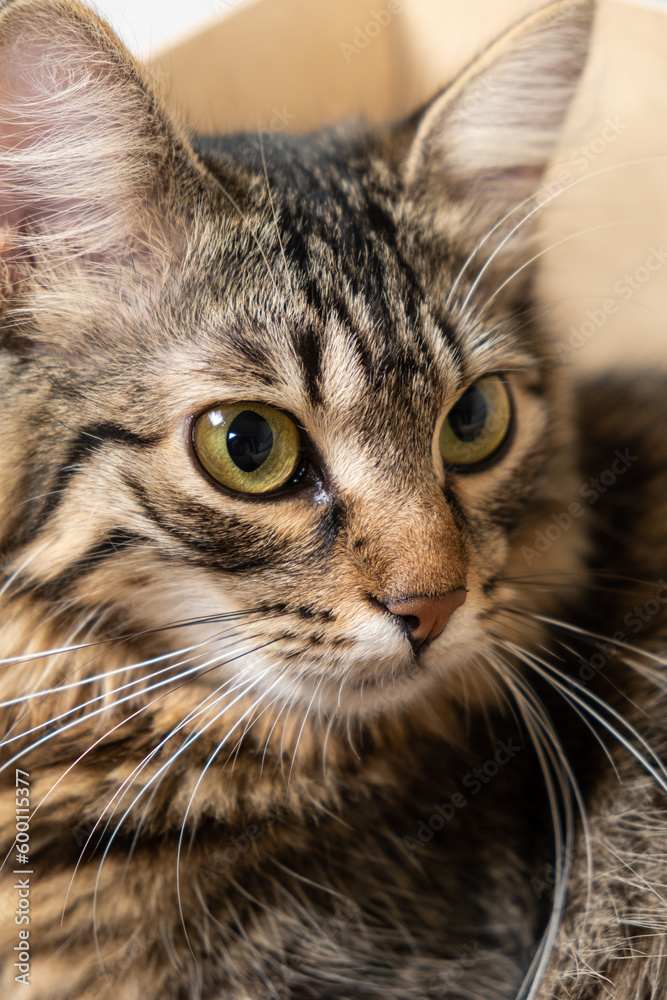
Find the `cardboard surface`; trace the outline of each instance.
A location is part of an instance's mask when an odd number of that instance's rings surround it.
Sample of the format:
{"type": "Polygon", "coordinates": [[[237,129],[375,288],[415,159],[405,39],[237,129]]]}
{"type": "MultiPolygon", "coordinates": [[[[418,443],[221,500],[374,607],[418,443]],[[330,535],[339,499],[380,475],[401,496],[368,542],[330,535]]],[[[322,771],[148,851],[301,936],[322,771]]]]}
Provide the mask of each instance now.
{"type": "MultiPolygon", "coordinates": [[[[540,302],[546,321],[553,325],[561,352],[579,366],[667,364],[667,14],[611,1],[600,3],[592,56],[563,137],[562,149],[542,188],[543,199],[554,196],[542,213],[542,246],[547,249],[540,259],[540,302]]],[[[155,64],[192,127],[199,132],[251,129],[306,131],[345,117],[362,115],[384,121],[408,112],[438,91],[487,43],[525,13],[542,5],[534,0],[344,0],[324,3],[311,0],[261,0],[159,56],[155,64]]]]}

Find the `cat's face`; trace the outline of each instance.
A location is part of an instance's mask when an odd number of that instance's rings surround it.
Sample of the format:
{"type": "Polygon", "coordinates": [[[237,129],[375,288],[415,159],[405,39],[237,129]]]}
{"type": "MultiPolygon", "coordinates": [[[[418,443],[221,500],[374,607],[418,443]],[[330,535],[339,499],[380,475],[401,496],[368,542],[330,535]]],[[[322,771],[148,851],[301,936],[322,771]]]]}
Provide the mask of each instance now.
{"type": "MultiPolygon", "coordinates": [[[[175,649],[199,642],[206,670],[189,681],[209,687],[236,675],[272,696],[357,712],[408,701],[444,681],[458,698],[486,697],[484,662],[499,635],[515,636],[519,624],[507,609],[546,606],[542,592],[526,588],[527,564],[520,550],[550,516],[566,508],[572,470],[566,396],[530,306],[529,268],[514,273],[530,255],[519,222],[532,208],[530,201],[494,230],[495,223],[532,194],[553,145],[584,57],[590,6],[568,3],[558,17],[543,17],[486,66],[432,104],[418,121],[387,130],[342,129],[313,138],[221,141],[199,159],[145,95],[145,86],[114,41],[89,34],[89,18],[69,4],[58,29],[72,58],[67,86],[79,71],[90,92],[84,111],[56,74],[36,73],[26,84],[7,71],[0,96],[18,122],[36,89],[55,88],[43,133],[58,143],[56,113],[68,107],[63,167],[35,193],[40,148],[33,128],[0,130],[0,197],[4,189],[8,302],[5,370],[7,410],[3,415],[5,513],[15,545],[12,566],[29,589],[73,619],[98,614],[121,635],[192,622],[155,635],[175,649]],[[515,80],[544,80],[542,100],[527,103],[515,80]],[[59,187],[78,145],[83,181],[59,187]],[[105,50],[109,66],[90,72],[90,46],[105,50]],[[142,179],[128,136],[148,150],[142,179]],[[11,161],[19,148],[34,153],[35,167],[11,161]],[[86,152],[83,137],[97,130],[101,152],[86,152]],[[512,120],[510,157],[500,115],[512,120]],[[476,88],[487,96],[484,107],[470,99],[476,88]]],[[[50,8],[23,0],[0,16],[0,39],[17,58],[48,57],[49,43],[36,31],[18,42],[12,14],[50,8]]],[[[541,576],[576,565],[579,546],[576,524],[538,565],[541,576]]]]}

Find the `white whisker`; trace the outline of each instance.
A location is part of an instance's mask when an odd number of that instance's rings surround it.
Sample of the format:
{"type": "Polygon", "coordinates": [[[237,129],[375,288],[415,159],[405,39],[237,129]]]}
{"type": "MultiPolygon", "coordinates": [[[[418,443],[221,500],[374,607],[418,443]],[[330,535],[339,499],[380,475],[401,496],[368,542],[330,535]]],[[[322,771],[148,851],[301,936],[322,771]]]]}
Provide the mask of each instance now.
{"type": "Polygon", "coordinates": [[[512,271],[510,275],[505,279],[477,310],[478,315],[484,315],[491,303],[514,278],[525,270],[541,257],[559,246],[585,235],[602,230],[632,223],[639,221],[638,219],[626,219],[597,225],[572,233],[542,249],[512,271]]]}
{"type": "Polygon", "coordinates": [[[522,983],[517,1000],[533,1000],[537,993],[553,949],[564,909],[572,860],[572,847],[574,840],[574,825],[570,788],[577,789],[560,743],[546,714],[546,710],[532,690],[523,683],[523,679],[503,660],[501,665],[496,667],[513,695],[532,740],[544,779],[553,824],[556,880],[552,910],[540,943],[522,983]],[[555,775],[565,815],[565,832],[562,828],[559,805],[559,798],[554,781],[555,775]],[[566,775],[562,770],[565,765],[566,775]]]}
{"type": "MultiPolygon", "coordinates": [[[[488,257],[472,283],[461,307],[465,309],[489,266],[500,251],[522,226],[526,224],[538,211],[569,190],[583,183],[603,174],[623,167],[664,160],[667,154],[643,157],[609,165],[577,179],[563,186],[536,205],[519,220],[488,257]]],[[[505,222],[519,209],[525,205],[534,202],[534,194],[516,205],[490,229],[476,249],[480,246],[505,222]]]]}
{"type": "Polygon", "coordinates": [[[546,661],[534,654],[522,650],[522,658],[538,673],[557,689],[575,699],[582,709],[598,721],[621,745],[625,747],[650,774],[663,790],[667,794],[667,767],[642,734],[614,708],[576,679],[562,674],[546,661]],[[599,705],[632,734],[658,765],[658,770],[639,752],[625,736],[621,733],[590,704],[571,689],[575,688],[588,699],[599,705]]]}
{"type": "Polygon", "coordinates": [[[300,727],[292,754],[290,768],[288,774],[287,784],[288,790],[290,783],[292,774],[297,755],[299,744],[305,727],[308,720],[313,703],[317,695],[320,691],[324,678],[320,679],[307,706],[304,711],[303,720],[300,727]]]}
{"type": "Polygon", "coordinates": [[[184,833],[190,810],[197,792],[207,772],[220,751],[230,737],[242,723],[254,710],[261,702],[266,695],[282,681],[282,672],[275,679],[265,691],[261,692],[251,705],[225,734],[209,757],[201,771],[190,797],[182,819],[177,845],[176,858],[176,871],[177,899],[181,923],[188,946],[194,957],[194,952],[191,946],[185,920],[183,909],[180,882],[180,863],[184,833]]]}

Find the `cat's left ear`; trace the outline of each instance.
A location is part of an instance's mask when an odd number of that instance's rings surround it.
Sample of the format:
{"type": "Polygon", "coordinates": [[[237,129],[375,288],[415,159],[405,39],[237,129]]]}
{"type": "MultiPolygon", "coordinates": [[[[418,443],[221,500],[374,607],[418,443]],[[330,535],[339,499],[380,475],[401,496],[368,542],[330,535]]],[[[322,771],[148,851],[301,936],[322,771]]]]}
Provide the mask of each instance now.
{"type": "MultiPolygon", "coordinates": [[[[494,228],[493,238],[487,239],[487,251],[494,249],[533,206],[540,180],[555,151],[561,128],[587,58],[595,5],[591,0],[559,0],[531,15],[495,42],[428,106],[419,123],[405,165],[406,190],[429,226],[437,230],[443,220],[470,250],[494,228]]],[[[515,255],[530,227],[522,225],[508,242],[507,250],[515,255]]]]}
{"type": "Polygon", "coordinates": [[[186,150],[187,143],[157,99],[143,71],[105,23],[79,0],[13,0],[0,6],[0,272],[48,275],[64,261],[77,261],[81,275],[96,277],[117,265],[154,274],[158,247],[163,260],[171,253],[172,235],[164,208],[179,165],[194,162],[186,150]]]}

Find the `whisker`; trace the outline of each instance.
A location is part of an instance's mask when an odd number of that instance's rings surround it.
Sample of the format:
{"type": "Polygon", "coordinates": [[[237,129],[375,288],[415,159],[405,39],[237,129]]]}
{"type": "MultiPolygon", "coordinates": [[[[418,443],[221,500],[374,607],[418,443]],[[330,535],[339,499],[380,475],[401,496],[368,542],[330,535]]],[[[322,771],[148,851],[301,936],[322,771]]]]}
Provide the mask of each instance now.
{"type": "MultiPolygon", "coordinates": [[[[140,707],[137,711],[126,717],[121,720],[109,730],[100,737],[91,745],[77,758],[71,763],[49,789],[42,798],[30,815],[29,820],[32,821],[40,808],[54,791],[60,783],[72,770],[72,769],[105,739],[122,726],[153,706],[161,698],[155,698],[140,707]]],[[[89,842],[99,823],[99,819],[85,844],[79,862],[84,854],[89,842]]],[[[162,686],[164,682],[150,687],[145,693],[149,694],[158,687],[162,686]]],[[[12,845],[8,854],[0,866],[0,870],[3,867],[12,851],[14,845],[12,845]]],[[[145,758],[144,765],[150,759],[152,759],[153,752],[146,760],[145,758]]],[[[181,722],[183,725],[187,723],[187,719],[181,722]]],[[[78,862],[74,873],[75,874],[78,867],[78,862]]],[[[178,728],[173,731],[179,731],[178,728]]],[[[222,687],[227,686],[222,684],[222,687]]],[[[164,698],[164,695],[159,696],[164,698]]],[[[226,683],[231,683],[231,679],[230,681],[226,683]]],[[[92,714],[98,714],[97,712],[92,714]]]]}
{"type": "Polygon", "coordinates": [[[48,543],[46,542],[37,548],[26,557],[23,561],[5,580],[0,589],[0,597],[4,596],[8,589],[30,564],[32,561],[42,555],[48,548],[48,543]]]}
{"type": "MultiPolygon", "coordinates": [[[[567,694],[561,692],[562,696],[581,720],[598,744],[609,762],[620,783],[621,779],[616,762],[609,749],[602,739],[600,735],[582,710],[578,706],[567,694]]],[[[541,647],[545,653],[548,652],[542,645],[541,647]]],[[[532,666],[529,662],[527,666],[532,666]]],[[[526,662],[524,658],[522,662],[526,662]]]]}
{"type": "MultiPolygon", "coordinates": [[[[617,577],[620,582],[627,582],[634,586],[620,587],[611,582],[607,585],[582,579],[581,572],[557,571],[557,575],[568,577],[564,580],[556,580],[552,578],[555,574],[539,574],[498,578],[497,582],[517,586],[522,586],[549,591],[553,588],[571,588],[575,586],[580,589],[603,593],[620,594],[627,593],[632,594],[636,593],[636,585],[645,583],[642,581],[634,581],[627,578],[617,577]]],[[[602,577],[614,581],[614,576],[602,577]]]]}
{"type": "MultiPolygon", "coordinates": [[[[95,914],[100,880],[103,867],[112,845],[118,832],[138,800],[168,767],[205,732],[213,725],[234,705],[251,691],[270,671],[272,667],[268,667],[255,676],[250,684],[243,689],[230,703],[225,705],[206,725],[189,736],[183,744],[158,770],[139,791],[120,818],[109,838],[102,854],[98,868],[93,895],[93,914],[95,914]]],[[[219,695],[218,701],[227,695],[219,695]]]]}
{"type": "MultiPolygon", "coordinates": [[[[92,909],[93,927],[93,935],[98,958],[101,963],[102,959],[98,938],[96,914],[100,880],[104,864],[114,840],[124,821],[136,802],[151,786],[157,780],[161,780],[161,776],[174,760],[199,736],[223,714],[231,706],[226,706],[206,727],[193,735],[179,748],[148,782],[140,791],[124,812],[112,833],[104,849],[97,872],[93,893],[93,905],[92,909]]],[[[74,878],[89,842],[103,817],[104,813],[99,819],[85,844],[71,878],[61,917],[61,925],[64,919],[65,910],[74,878]]],[[[154,756],[156,751],[150,753],[141,766],[142,768],[154,756]]],[[[105,826],[106,830],[112,817],[110,816],[105,826]]],[[[121,787],[127,784],[127,778],[121,787]]],[[[243,697],[243,693],[237,697],[243,697]]],[[[118,796],[118,791],[114,797],[118,796]]]]}
{"type": "Polygon", "coordinates": [[[589,227],[567,236],[542,249],[516,268],[497,288],[478,310],[479,315],[483,315],[491,303],[514,278],[530,266],[541,257],[552,250],[572,240],[591,233],[605,229],[633,223],[641,220],[634,218],[633,219],[619,220],[589,227]]]}
{"type": "MultiPolygon", "coordinates": [[[[116,675],[129,673],[192,651],[215,640],[209,639],[198,644],[155,656],[149,659],[130,664],[98,674],[85,677],[77,681],[59,685],[54,687],[35,691],[1,702],[0,708],[8,707],[38,698],[43,698],[82,686],[108,680],[116,675]]],[[[113,690],[121,690],[125,687],[139,684],[144,680],[157,675],[191,660],[186,660],[132,681],[126,685],[113,690]]],[[[87,702],[77,707],[83,707],[93,702],[87,702]]],[[[100,696],[105,697],[108,692],[100,696]]]]}
{"type": "MultiPolygon", "coordinates": [[[[250,664],[239,673],[219,685],[205,697],[199,701],[198,705],[187,713],[172,729],[133,769],[117,789],[102,811],[90,835],[89,841],[109,809],[117,798],[121,801],[129,787],[173,736],[182,730],[190,722],[199,716],[204,715],[227,695],[242,687],[247,676],[253,670],[250,664]]],[[[99,846],[113,816],[113,810],[102,830],[95,849],[99,846]]],[[[150,795],[156,790],[167,772],[166,768],[150,795]]],[[[138,825],[140,827],[146,814],[144,808],[144,813],[138,825]]],[[[88,841],[84,846],[81,856],[85,853],[88,841]]]]}
{"type": "Polygon", "coordinates": [[[630,652],[653,661],[662,666],[667,666],[667,659],[623,640],[617,640],[603,634],[557,619],[535,613],[530,614],[536,620],[544,622],[566,631],[606,642],[615,647],[626,649],[630,652]]]}
{"type": "MultiPolygon", "coordinates": [[[[132,771],[125,779],[104,808],[84,844],[71,878],[62,913],[61,922],[64,917],[68,896],[80,864],[90,843],[102,821],[106,812],[118,797],[120,801],[134,780],[170,739],[196,717],[202,714],[231,692],[225,692],[215,698],[219,691],[223,690],[239,678],[230,678],[200,702],[196,709],[191,710],[132,771]],[[213,704],[203,707],[210,698],[214,698],[213,704]]],[[[203,730],[201,730],[183,744],[168,760],[140,791],[121,818],[105,850],[101,863],[102,864],[114,838],[127,815],[141,796],[166,770],[171,764],[203,730]]],[[[111,813],[101,833],[100,840],[107,828],[114,813],[111,813]]],[[[240,681],[232,691],[242,685],[240,681]]],[[[223,711],[227,710],[231,705],[227,705],[223,711]]],[[[96,886],[99,882],[99,871],[96,886]]],[[[252,668],[248,667],[246,673],[252,668]]],[[[238,700],[233,700],[232,705],[238,700]]],[[[211,723],[215,722],[218,716],[211,723]]]]}
{"type": "MultiPolygon", "coordinates": [[[[27,730],[0,742],[0,747],[23,739],[41,729],[51,727],[54,723],[99,701],[107,699],[107,703],[94,711],[78,717],[70,723],[52,732],[19,752],[7,762],[0,766],[0,773],[22,755],[26,755],[47,741],[61,735],[67,730],[83,723],[106,711],[110,711],[129,700],[137,696],[138,692],[134,691],[120,699],[108,703],[110,695],[142,683],[148,679],[180,667],[185,663],[190,662],[197,657],[191,657],[155,672],[117,687],[110,692],[106,691],[55,716],[27,730]]],[[[200,663],[178,674],[170,676],[146,689],[147,693],[157,688],[197,673],[204,674],[211,663],[215,664],[217,657],[202,664],[200,663]]]]}
{"type": "MultiPolygon", "coordinates": [[[[30,818],[31,822],[37,812],[51,794],[60,783],[73,768],[111,733],[115,731],[133,718],[145,711],[157,702],[159,698],[151,701],[145,704],[138,710],[130,716],[125,718],[118,723],[109,731],[104,734],[83,752],[63,773],[54,783],[35,808],[31,814],[30,818]]],[[[135,769],[130,776],[131,780],[135,772],[139,771],[148,763],[163,744],[160,744],[160,746],[152,751],[139,767],[135,769]]],[[[256,649],[243,652],[228,660],[219,661],[216,665],[221,666],[226,665],[236,659],[243,655],[248,655],[253,652],[262,647],[256,647],[256,649]]],[[[90,836],[84,845],[83,850],[79,859],[79,863],[83,856],[88,845],[104,814],[104,811],[102,815],[91,832],[90,836]]],[[[166,738],[167,739],[185,725],[189,722],[189,717],[186,717],[166,738]]],[[[237,678],[231,678],[224,684],[219,686],[213,693],[214,694],[226,687],[237,678]]],[[[162,686],[165,682],[163,681],[150,687],[146,693],[150,693],[158,687],[162,686]]],[[[212,695],[210,695],[202,702],[200,702],[200,706],[206,702],[212,695]]],[[[220,654],[217,656],[212,662],[216,662],[219,658],[220,654]]],[[[112,803],[118,794],[118,790],[116,794],[111,801],[112,803]]],[[[78,862],[74,872],[75,875],[78,868],[78,862]]],[[[3,866],[7,859],[6,857],[0,868],[3,866]]],[[[71,728],[68,724],[64,729],[71,728]]],[[[97,711],[91,714],[95,715],[99,713],[97,711]]],[[[121,790],[125,784],[125,781],[119,790],[121,790]]],[[[127,698],[120,700],[123,701],[127,700],[127,698]]],[[[45,741],[42,740],[37,742],[39,743],[45,741]]],[[[265,644],[270,646],[270,642],[265,644]]],[[[176,678],[170,678],[170,680],[174,680],[176,678]]],[[[10,848],[10,853],[13,848],[10,848]]],[[[63,910],[63,916],[64,914],[64,908],[63,910]]]]}
{"type": "MultiPolygon", "coordinates": [[[[72,721],[52,732],[48,733],[25,748],[19,751],[9,760],[0,766],[0,772],[52,739],[57,737],[77,726],[89,721],[95,717],[137,697],[137,691],[131,693],[107,705],[103,705],[97,709],[72,721]]],[[[156,689],[197,672],[201,667],[193,667],[175,676],[164,679],[149,687],[145,693],[148,693],[156,689]]],[[[27,732],[11,738],[7,743],[23,738],[30,733],[49,725],[54,721],[78,711],[81,706],[75,706],[49,722],[40,724],[27,732]]],[[[100,697],[107,698],[107,694],[91,700],[98,701],[100,697]]]]}
{"type": "MultiPolygon", "coordinates": [[[[144,676],[96,696],[67,710],[56,717],[52,717],[29,730],[24,731],[10,739],[6,738],[0,743],[0,747],[14,741],[21,739],[40,729],[52,726],[54,722],[73,714],[88,706],[106,698],[126,688],[138,685],[155,676],[180,667],[197,658],[191,657],[163,669],[144,676]]],[[[218,642],[223,638],[229,643],[239,638],[240,632],[234,633],[227,629],[190,647],[185,647],[183,651],[188,652],[218,642]]],[[[213,659],[174,676],[161,683],[166,683],[199,672],[202,677],[216,666],[217,653],[213,659]]],[[[78,724],[88,720],[104,711],[115,707],[134,697],[134,693],[122,699],[103,705],[99,710],[80,717],[74,724],[78,724]]],[[[176,655],[181,651],[159,656],[132,666],[120,668],[120,672],[149,664],[176,655]]],[[[62,733],[65,729],[60,729],[50,734],[47,738],[52,738],[62,733]]],[[[246,642],[259,637],[259,633],[244,637],[246,642]]],[[[34,744],[21,753],[27,753],[40,744],[34,744]]],[[[88,680],[84,679],[79,683],[86,684],[88,680]]],[[[9,765],[5,764],[0,767],[0,774],[3,767],[9,765]]]]}
{"type": "MultiPolygon", "coordinates": [[[[276,703],[284,699],[284,694],[279,692],[262,710],[258,715],[253,715],[248,719],[244,728],[233,747],[231,748],[223,766],[223,770],[231,759],[232,762],[231,773],[233,774],[238,757],[244,741],[248,733],[259,719],[274,707],[276,703]]],[[[284,676],[284,669],[281,673],[281,677],[284,676]]]]}
{"type": "Polygon", "coordinates": [[[513,671],[507,661],[502,661],[511,676],[501,669],[501,675],[511,691],[520,710],[536,751],[545,783],[553,823],[556,879],[552,909],[547,926],[520,989],[517,1000],[533,1000],[538,990],[554,947],[564,908],[572,861],[572,847],[574,836],[574,825],[570,789],[578,791],[560,743],[547,716],[546,710],[532,690],[523,683],[523,679],[513,671]],[[553,776],[555,775],[565,814],[565,832],[562,827],[558,796],[553,776]],[[561,769],[565,765],[569,784],[561,769]]]}
{"type": "MultiPolygon", "coordinates": [[[[535,213],[572,188],[603,174],[623,167],[643,164],[667,159],[667,154],[656,154],[606,166],[566,184],[557,191],[549,195],[523,216],[503,239],[486,260],[473,282],[462,304],[462,308],[465,309],[476,290],[484,274],[496,256],[504,246],[514,235],[535,213]]],[[[492,227],[478,246],[482,245],[486,240],[490,236],[521,207],[534,201],[534,193],[516,205],[501,219],[492,227]]]]}
{"type": "MultiPolygon", "coordinates": [[[[105,808],[101,816],[100,821],[109,807],[122,791],[121,800],[125,793],[123,790],[128,783],[132,783],[135,779],[171,737],[180,731],[193,719],[209,710],[226,696],[242,686],[244,677],[252,670],[252,664],[242,669],[241,673],[230,678],[219,685],[200,702],[197,708],[190,711],[144,759],[141,763],[137,765],[121,785],[105,808]],[[211,705],[205,704],[212,698],[211,705]],[[224,690],[233,684],[229,691],[224,690]]],[[[272,644],[275,640],[271,640],[259,646],[238,652],[235,656],[225,660],[213,659],[214,669],[218,669],[246,656],[250,655],[272,644]]],[[[270,668],[268,667],[257,676],[264,677],[270,668]]],[[[186,742],[181,749],[187,746],[186,742]]],[[[176,756],[181,755],[179,750],[176,756]]],[[[232,704],[236,704],[237,698],[232,704]]]]}
{"type": "MultiPolygon", "coordinates": [[[[637,664],[625,658],[619,658],[620,662],[649,681],[657,687],[667,690],[667,679],[653,667],[645,664],[637,664]]],[[[648,718],[648,712],[641,706],[625,691],[620,688],[611,677],[605,676],[605,680],[616,692],[620,696],[638,712],[648,718]]],[[[553,641],[562,649],[573,656],[579,659],[579,654],[577,650],[559,637],[553,636],[553,641]]]]}
{"type": "MultiPolygon", "coordinates": [[[[88,648],[99,646],[117,645],[126,642],[166,631],[188,627],[219,623],[225,621],[234,621],[253,614],[262,614],[261,609],[251,609],[247,611],[225,613],[171,622],[161,626],[157,626],[130,633],[125,636],[102,637],[79,644],[71,644],[27,654],[23,654],[11,657],[0,658],[0,666],[10,665],[30,662],[37,659],[75,652],[88,648]]],[[[277,617],[263,614],[262,620],[270,620],[277,617]]]]}
{"type": "Polygon", "coordinates": [[[266,757],[271,737],[282,714],[286,709],[289,711],[288,707],[291,703],[291,696],[293,692],[297,688],[299,683],[298,679],[294,679],[282,707],[277,714],[272,725],[264,744],[260,767],[260,776],[262,775],[266,757]]]}
{"type": "Polygon", "coordinates": [[[240,717],[217,745],[209,757],[201,771],[200,775],[190,796],[183,818],[177,844],[176,859],[176,876],[177,898],[179,913],[184,934],[190,950],[195,958],[188,935],[182,903],[180,880],[180,864],[183,839],[188,816],[196,794],[207,772],[220,751],[231,735],[261,702],[266,695],[282,681],[282,671],[267,689],[259,694],[250,707],[240,717]]]}
{"type": "Polygon", "coordinates": [[[561,673],[544,659],[524,650],[521,654],[525,662],[561,692],[565,692],[572,698],[587,712],[624,746],[651,775],[666,794],[667,792],[667,767],[660,757],[638,730],[615,709],[596,694],[574,678],[561,673]],[[635,748],[631,742],[581,696],[570,688],[575,688],[588,699],[594,702],[606,711],[635,737],[642,747],[655,761],[658,766],[658,770],[635,748]]]}
{"type": "Polygon", "coordinates": [[[302,723],[298,733],[294,749],[291,756],[291,760],[290,769],[288,773],[287,786],[289,790],[290,783],[291,779],[300,741],[314,701],[321,688],[324,678],[321,677],[305,710],[302,723]]]}

